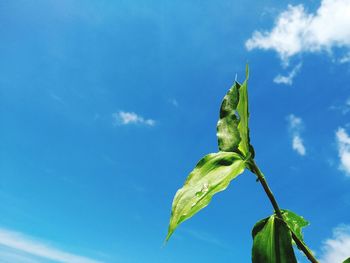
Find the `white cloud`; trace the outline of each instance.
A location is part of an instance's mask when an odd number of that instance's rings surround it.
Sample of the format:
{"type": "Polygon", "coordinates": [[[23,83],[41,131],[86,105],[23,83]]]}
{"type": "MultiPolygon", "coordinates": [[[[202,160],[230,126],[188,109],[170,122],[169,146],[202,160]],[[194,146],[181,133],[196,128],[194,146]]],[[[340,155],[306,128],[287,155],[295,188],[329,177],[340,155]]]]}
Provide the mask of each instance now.
{"type": "Polygon", "coordinates": [[[146,119],[143,117],[133,112],[128,112],[120,111],[116,113],[114,113],[112,114],[115,124],[127,125],[130,124],[141,124],[150,126],[154,126],[156,122],[152,119],[146,119]]]}
{"type": "Polygon", "coordinates": [[[339,128],[336,133],[336,136],[338,148],[338,153],[340,160],[340,169],[345,172],[346,176],[350,176],[350,138],[345,129],[341,128],[339,128]]]}
{"type": "Polygon", "coordinates": [[[47,262],[47,259],[39,257],[20,251],[0,245],[0,255],[1,263],[15,263],[13,262],[20,263],[43,263],[47,262]]]}
{"type": "Polygon", "coordinates": [[[323,242],[322,253],[320,260],[321,263],[333,263],[342,262],[349,257],[350,257],[350,226],[343,225],[338,227],[334,229],[333,233],[333,237],[330,239],[328,239],[323,242]]]}
{"type": "Polygon", "coordinates": [[[303,144],[303,141],[299,135],[294,135],[293,138],[292,144],[292,148],[298,153],[303,156],[307,153],[306,152],[305,148],[303,144]]]}
{"type": "Polygon", "coordinates": [[[302,65],[302,63],[299,63],[289,72],[287,76],[280,75],[280,74],[275,77],[273,81],[278,84],[292,85],[293,84],[293,80],[295,76],[296,76],[300,69],[302,65]]]}
{"type": "Polygon", "coordinates": [[[287,118],[289,126],[289,129],[292,135],[292,147],[298,154],[302,156],[306,155],[306,149],[304,145],[303,140],[301,136],[301,132],[303,128],[303,123],[301,118],[294,115],[295,114],[290,114],[287,118]]]}
{"type": "Polygon", "coordinates": [[[0,254],[3,258],[5,255],[9,263],[11,259],[17,259],[16,263],[39,262],[38,258],[64,263],[101,263],[103,262],[92,259],[78,255],[69,253],[53,247],[46,244],[41,241],[37,241],[32,238],[25,235],[21,233],[7,230],[0,228],[0,254]]]}
{"type": "Polygon", "coordinates": [[[284,63],[288,63],[289,58],[299,53],[308,52],[318,52],[323,51],[330,52],[334,47],[343,48],[350,50],[350,0],[323,0],[320,6],[315,13],[308,13],[305,9],[303,5],[299,5],[295,6],[291,5],[277,17],[274,27],[269,31],[255,31],[250,39],[246,40],[246,48],[250,50],[254,49],[273,50],[277,52],[284,63]]]}
{"type": "Polygon", "coordinates": [[[290,128],[294,131],[298,131],[299,132],[302,127],[302,119],[298,117],[297,118],[294,114],[290,114],[288,117],[289,124],[290,128]]]}

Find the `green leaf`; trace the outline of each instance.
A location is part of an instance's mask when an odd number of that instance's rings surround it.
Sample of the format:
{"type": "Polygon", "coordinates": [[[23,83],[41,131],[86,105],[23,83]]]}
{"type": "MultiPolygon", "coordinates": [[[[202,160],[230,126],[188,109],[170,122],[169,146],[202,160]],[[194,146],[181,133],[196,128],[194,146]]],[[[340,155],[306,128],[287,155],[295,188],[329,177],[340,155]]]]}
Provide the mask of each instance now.
{"type": "MultiPolygon", "coordinates": [[[[298,215],[291,211],[282,209],[284,210],[281,210],[284,220],[287,224],[292,232],[297,236],[300,241],[304,243],[305,248],[309,251],[310,255],[314,253],[308,248],[304,242],[303,237],[302,228],[308,226],[309,224],[309,222],[303,218],[304,217],[298,215]]],[[[293,239],[293,244],[296,245],[293,239]]],[[[298,247],[297,245],[298,249],[301,249],[298,247]]]]}
{"type": "Polygon", "coordinates": [[[303,237],[302,228],[308,226],[309,224],[310,223],[303,218],[303,217],[298,215],[291,211],[287,210],[281,210],[282,212],[283,217],[285,221],[296,236],[303,242],[304,242],[303,237]]]}
{"type": "Polygon", "coordinates": [[[199,161],[194,170],[189,175],[183,187],[177,191],[173,201],[171,217],[166,240],[168,240],[179,224],[191,217],[209,204],[214,194],[219,192],[225,190],[231,181],[244,171],[245,163],[237,153],[227,152],[219,152],[207,155],[199,161]]]}
{"type": "Polygon", "coordinates": [[[350,263],[350,257],[343,262],[344,263],[350,263]]]}
{"type": "Polygon", "coordinates": [[[220,151],[241,153],[246,157],[249,153],[254,156],[254,151],[250,144],[248,121],[249,119],[248,102],[247,83],[249,74],[248,65],[246,71],[246,79],[242,85],[237,82],[232,86],[224,98],[220,110],[220,117],[217,126],[217,134],[219,147],[220,151]]]}
{"type": "Polygon", "coordinates": [[[254,263],[296,263],[297,261],[293,250],[291,233],[286,223],[274,215],[271,216],[260,221],[255,225],[252,232],[253,238],[252,261],[254,263]]]}
{"type": "Polygon", "coordinates": [[[246,78],[244,82],[239,89],[239,102],[237,106],[237,110],[239,117],[240,115],[240,120],[238,125],[238,129],[240,134],[241,140],[238,147],[241,152],[246,156],[250,151],[250,145],[249,130],[248,123],[249,117],[248,104],[248,100],[247,83],[249,75],[248,66],[246,68],[246,78]]]}
{"type": "Polygon", "coordinates": [[[221,105],[220,112],[220,116],[219,120],[217,124],[217,133],[219,148],[220,151],[233,152],[237,150],[241,139],[240,134],[238,129],[239,119],[236,111],[239,100],[239,95],[238,90],[240,86],[239,82],[235,82],[226,95],[223,100],[221,105]]]}

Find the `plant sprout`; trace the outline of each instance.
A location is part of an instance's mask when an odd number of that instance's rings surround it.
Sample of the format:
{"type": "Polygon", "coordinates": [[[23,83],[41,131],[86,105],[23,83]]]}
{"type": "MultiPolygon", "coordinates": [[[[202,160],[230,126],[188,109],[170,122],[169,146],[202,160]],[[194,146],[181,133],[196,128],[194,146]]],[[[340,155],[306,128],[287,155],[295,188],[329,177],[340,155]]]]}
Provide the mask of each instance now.
{"type": "MultiPolygon", "coordinates": [[[[319,263],[312,252],[306,245],[303,239],[302,228],[309,224],[304,218],[291,211],[280,208],[263,174],[254,160],[255,155],[254,148],[250,143],[248,122],[249,118],[247,85],[249,76],[249,69],[246,65],[246,79],[242,84],[235,82],[222,101],[219,120],[217,124],[217,132],[219,151],[205,156],[200,160],[185,182],[183,187],[176,192],[172,205],[171,215],[166,242],[180,224],[208,205],[215,194],[226,189],[232,180],[239,176],[246,168],[256,175],[274,209],[274,214],[256,223],[252,231],[253,240],[252,263],[297,263],[293,245],[303,252],[310,262],[319,263]]],[[[350,263],[349,258],[342,263],[350,263]]]]}

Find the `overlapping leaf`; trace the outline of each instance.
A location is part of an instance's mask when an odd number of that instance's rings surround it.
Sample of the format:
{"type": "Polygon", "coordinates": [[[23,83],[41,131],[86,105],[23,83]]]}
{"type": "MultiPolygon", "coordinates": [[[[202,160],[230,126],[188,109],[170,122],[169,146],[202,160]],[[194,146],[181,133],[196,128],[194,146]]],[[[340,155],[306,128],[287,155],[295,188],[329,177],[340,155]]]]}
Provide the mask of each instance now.
{"type": "Polygon", "coordinates": [[[246,79],[239,89],[239,102],[237,106],[237,111],[240,117],[240,120],[238,125],[238,129],[240,134],[241,140],[238,147],[241,152],[246,156],[250,151],[250,144],[249,131],[248,122],[249,118],[248,103],[247,80],[248,82],[248,68],[247,66],[246,79]]]}
{"type": "Polygon", "coordinates": [[[300,240],[303,242],[303,237],[302,228],[308,226],[309,224],[310,223],[303,218],[303,217],[298,215],[291,211],[287,210],[282,210],[282,215],[284,219],[284,220],[288,225],[289,227],[298,238],[300,240]]]}
{"type": "Polygon", "coordinates": [[[253,238],[252,261],[254,263],[297,263],[297,261],[293,250],[291,233],[286,223],[275,215],[273,215],[260,221],[255,225],[252,232],[253,238]]]}
{"type": "Polygon", "coordinates": [[[239,122],[239,118],[236,112],[239,100],[239,95],[238,90],[240,86],[239,82],[235,82],[226,95],[223,100],[220,110],[220,116],[219,120],[217,124],[217,133],[219,149],[221,151],[229,152],[233,152],[237,150],[241,140],[240,133],[238,129],[239,122]]]}
{"type": "Polygon", "coordinates": [[[253,150],[250,144],[248,121],[249,119],[248,103],[247,84],[249,72],[247,65],[246,72],[246,78],[242,85],[237,82],[236,81],[224,98],[220,110],[220,117],[217,126],[217,134],[219,147],[220,151],[233,152],[237,152],[241,153],[245,156],[254,155],[253,150]]]}
{"type": "Polygon", "coordinates": [[[245,166],[244,161],[237,153],[229,152],[219,152],[217,153],[209,154],[199,161],[195,168],[189,175],[183,187],[177,191],[173,201],[171,217],[167,236],[165,240],[168,240],[178,225],[191,217],[209,204],[214,194],[219,192],[225,190],[231,181],[244,171],[245,166]]]}

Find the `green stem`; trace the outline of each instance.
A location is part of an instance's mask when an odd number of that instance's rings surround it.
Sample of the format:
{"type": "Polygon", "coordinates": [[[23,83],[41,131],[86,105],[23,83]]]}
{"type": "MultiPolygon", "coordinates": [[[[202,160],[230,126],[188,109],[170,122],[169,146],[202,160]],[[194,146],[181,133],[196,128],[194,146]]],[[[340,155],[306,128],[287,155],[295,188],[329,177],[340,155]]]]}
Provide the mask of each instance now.
{"type": "MultiPolygon", "coordinates": [[[[285,221],[282,215],[281,211],[277,202],[270,188],[267,183],[263,174],[260,170],[253,159],[249,163],[252,172],[257,175],[258,179],[259,180],[273,207],[277,216],[282,220],[285,221]]],[[[292,237],[295,242],[300,250],[304,251],[303,252],[309,260],[310,262],[314,263],[318,263],[317,259],[314,257],[308,248],[295,234],[291,229],[291,231],[292,237]]]]}

